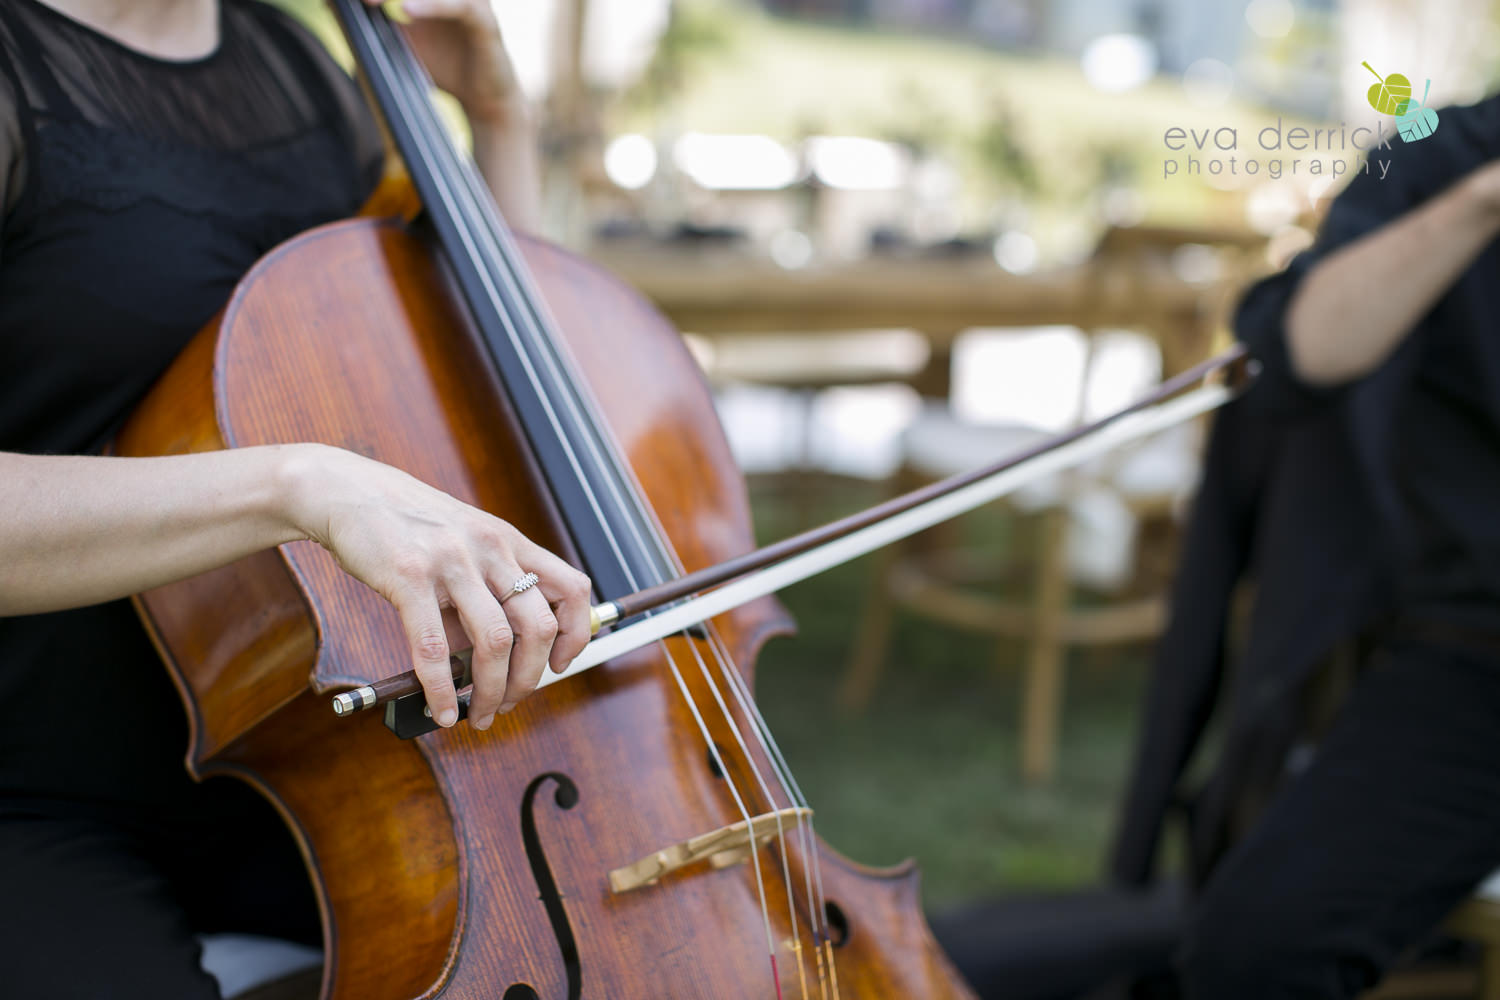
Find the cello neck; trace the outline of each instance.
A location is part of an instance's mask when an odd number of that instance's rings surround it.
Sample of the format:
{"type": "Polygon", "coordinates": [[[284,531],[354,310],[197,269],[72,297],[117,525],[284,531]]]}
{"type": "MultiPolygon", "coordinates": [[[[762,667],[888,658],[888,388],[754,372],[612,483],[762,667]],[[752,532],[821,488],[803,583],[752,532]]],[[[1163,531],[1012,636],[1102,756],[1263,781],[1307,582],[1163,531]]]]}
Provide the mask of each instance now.
{"type": "Polygon", "coordinates": [[[601,593],[627,593],[668,579],[676,569],[611,435],[604,430],[596,405],[551,324],[550,314],[532,282],[519,246],[502,218],[472,159],[456,145],[431,100],[432,82],[398,27],[381,11],[356,0],[333,0],[333,5],[371,96],[424,206],[418,223],[429,228],[442,250],[490,362],[520,420],[534,458],[542,472],[578,555],[601,593]]]}

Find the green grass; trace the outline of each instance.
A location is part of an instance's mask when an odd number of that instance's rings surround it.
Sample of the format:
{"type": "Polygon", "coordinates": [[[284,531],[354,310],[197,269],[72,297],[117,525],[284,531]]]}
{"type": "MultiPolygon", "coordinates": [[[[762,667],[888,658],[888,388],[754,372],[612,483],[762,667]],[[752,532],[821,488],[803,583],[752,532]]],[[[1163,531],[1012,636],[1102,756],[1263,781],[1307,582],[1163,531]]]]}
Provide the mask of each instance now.
{"type": "MultiPolygon", "coordinates": [[[[758,701],[817,815],[819,833],[842,852],[861,862],[884,865],[915,856],[923,870],[924,899],[933,908],[1020,888],[1059,887],[1090,882],[1100,870],[1129,760],[1145,663],[1139,651],[1111,658],[1072,658],[1058,774],[1047,786],[1029,787],[1020,782],[1016,752],[1020,648],[998,657],[993,640],[949,630],[906,615],[898,619],[883,681],[866,713],[853,718],[836,711],[835,694],[870,586],[871,559],[867,557],[785,591],[781,596],[798,619],[800,635],[768,645],[759,663],[758,701]]],[[[765,479],[752,484],[759,538],[772,540],[879,499],[873,487],[845,483],[817,490],[809,506],[765,479]]]]}

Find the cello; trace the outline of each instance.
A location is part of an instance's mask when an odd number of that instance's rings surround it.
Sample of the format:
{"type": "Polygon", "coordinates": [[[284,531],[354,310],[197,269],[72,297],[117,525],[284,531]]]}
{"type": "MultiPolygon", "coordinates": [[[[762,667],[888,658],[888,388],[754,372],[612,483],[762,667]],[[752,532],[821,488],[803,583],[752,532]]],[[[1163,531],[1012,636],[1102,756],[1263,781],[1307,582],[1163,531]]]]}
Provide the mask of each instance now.
{"type": "MultiPolygon", "coordinates": [[[[772,597],[752,601],[537,693],[482,733],[469,727],[397,734],[374,712],[343,719],[328,711],[328,693],[402,674],[407,648],[396,613],[313,543],[301,541],[138,596],[136,605],[183,698],[191,729],[186,763],[195,777],[233,776],[261,790],[295,834],[318,898],[324,931],[326,1000],[409,1000],[420,996],[501,1000],[971,997],[925,928],[911,866],[878,872],[849,863],[818,840],[810,810],[752,699],[753,664],[761,644],[791,624],[772,597]]],[[[149,455],[312,440],[382,460],[505,520],[589,572],[601,596],[636,593],[751,550],[747,496],[701,375],[676,332],[640,297],[580,258],[506,229],[472,163],[456,148],[431,104],[427,76],[388,17],[356,0],[332,0],[359,67],[422,206],[416,218],[358,218],[321,227],[273,249],[240,283],[228,304],[164,375],[116,438],[118,455],[149,455]]]]}

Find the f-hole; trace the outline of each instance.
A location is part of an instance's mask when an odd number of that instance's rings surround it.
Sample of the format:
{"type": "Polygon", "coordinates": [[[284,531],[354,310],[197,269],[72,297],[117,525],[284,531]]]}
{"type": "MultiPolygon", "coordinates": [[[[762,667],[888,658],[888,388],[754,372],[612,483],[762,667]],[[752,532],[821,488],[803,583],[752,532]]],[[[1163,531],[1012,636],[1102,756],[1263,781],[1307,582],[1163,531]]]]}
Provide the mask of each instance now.
{"type": "MultiPolygon", "coordinates": [[[[847,944],[851,929],[847,916],[840,906],[835,902],[830,900],[825,903],[825,913],[831,943],[836,948],[840,948],[847,944]]],[[[513,997],[506,1000],[514,1000],[513,997]]]]}
{"type": "MultiPolygon", "coordinates": [[[[579,798],[577,787],[566,775],[556,772],[547,772],[536,777],[527,787],[521,805],[521,823],[525,850],[542,900],[552,927],[567,974],[568,986],[568,1000],[581,1000],[581,963],[575,937],[538,833],[534,813],[535,799],[543,784],[550,780],[557,784],[554,803],[563,810],[570,810],[577,805],[579,798]]],[[[503,995],[503,1000],[540,1000],[539,993],[530,985],[518,983],[509,987],[503,995]]]]}

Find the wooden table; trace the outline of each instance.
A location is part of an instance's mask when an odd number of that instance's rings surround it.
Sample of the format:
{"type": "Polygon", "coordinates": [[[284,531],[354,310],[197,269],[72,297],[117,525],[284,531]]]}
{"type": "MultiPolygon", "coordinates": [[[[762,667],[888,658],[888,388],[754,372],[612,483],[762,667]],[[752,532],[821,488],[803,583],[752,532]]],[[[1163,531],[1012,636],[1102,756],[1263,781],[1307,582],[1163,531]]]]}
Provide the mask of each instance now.
{"type": "Polygon", "coordinates": [[[946,396],[945,370],[954,338],[973,327],[1016,327],[1064,324],[1085,328],[1138,328],[1154,337],[1162,347],[1165,375],[1173,374],[1205,356],[1222,307],[1223,286],[1189,283],[1176,275],[1164,254],[1149,252],[1140,241],[1105,240],[1099,252],[1076,266],[1025,275],[1008,273],[987,256],[871,257],[854,262],[819,264],[793,271],[742,250],[685,248],[645,242],[605,243],[588,255],[651,298],[679,329],[711,337],[755,334],[796,336],[856,329],[907,328],[921,332],[932,346],[931,385],[918,385],[927,395],[946,396]]]}

